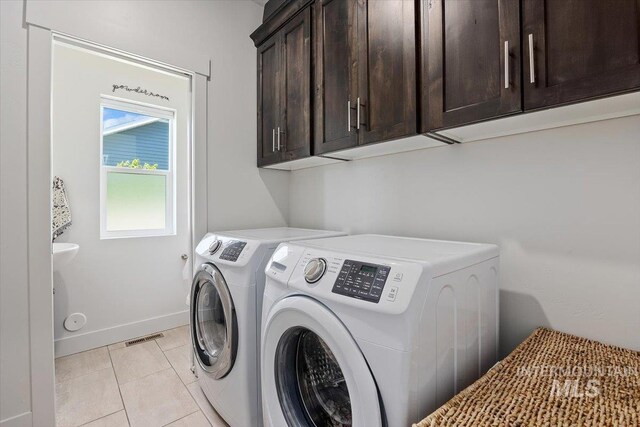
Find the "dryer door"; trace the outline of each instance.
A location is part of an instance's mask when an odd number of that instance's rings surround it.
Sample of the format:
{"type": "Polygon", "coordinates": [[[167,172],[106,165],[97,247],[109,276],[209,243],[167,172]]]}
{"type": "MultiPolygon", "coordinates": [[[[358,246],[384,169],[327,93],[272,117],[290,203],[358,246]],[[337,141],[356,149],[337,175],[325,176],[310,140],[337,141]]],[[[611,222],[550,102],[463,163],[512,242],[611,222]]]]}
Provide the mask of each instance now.
{"type": "Polygon", "coordinates": [[[324,306],[310,298],[302,296],[293,296],[284,299],[273,306],[263,327],[262,346],[262,378],[265,420],[271,425],[306,426],[362,426],[373,427],[383,425],[381,409],[377,387],[365,359],[352,336],[339,319],[324,306]]]}
{"type": "Polygon", "coordinates": [[[237,352],[238,332],[235,309],[231,295],[223,276],[216,266],[210,263],[205,263],[200,268],[193,281],[191,295],[191,329],[192,341],[197,360],[201,368],[212,375],[216,380],[224,377],[232,369],[237,352]]]}

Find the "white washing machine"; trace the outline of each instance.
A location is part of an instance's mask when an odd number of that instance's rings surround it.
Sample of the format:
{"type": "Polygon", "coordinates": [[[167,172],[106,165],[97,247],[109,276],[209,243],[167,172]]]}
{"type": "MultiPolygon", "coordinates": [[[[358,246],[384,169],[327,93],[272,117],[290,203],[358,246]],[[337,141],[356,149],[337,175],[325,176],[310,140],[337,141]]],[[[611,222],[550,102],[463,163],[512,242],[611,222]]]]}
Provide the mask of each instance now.
{"type": "Polygon", "coordinates": [[[196,262],[199,267],[194,277],[190,299],[190,321],[196,371],[201,388],[218,413],[233,427],[257,426],[261,424],[260,397],[259,351],[262,298],[265,279],[264,272],[266,263],[279,243],[299,239],[310,239],[343,235],[345,233],[291,228],[268,228],[261,229],[229,231],[207,234],[196,247],[196,262]]]}
{"type": "Polygon", "coordinates": [[[267,265],[262,327],[262,390],[264,423],[273,426],[307,426],[404,427],[420,420],[487,371],[497,360],[498,330],[498,247],[493,245],[405,238],[373,235],[351,236],[280,244],[267,265]]]}

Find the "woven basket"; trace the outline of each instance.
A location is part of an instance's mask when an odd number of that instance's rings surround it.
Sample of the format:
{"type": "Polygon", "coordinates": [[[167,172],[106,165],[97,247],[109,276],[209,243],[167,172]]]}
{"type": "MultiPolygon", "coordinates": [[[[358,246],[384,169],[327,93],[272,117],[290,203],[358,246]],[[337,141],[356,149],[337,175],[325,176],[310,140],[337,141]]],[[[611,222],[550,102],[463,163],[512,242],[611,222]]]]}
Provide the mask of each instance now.
{"type": "Polygon", "coordinates": [[[486,374],[419,423],[413,427],[514,426],[621,426],[640,427],[640,352],[620,348],[540,327],[507,357],[486,374]]]}

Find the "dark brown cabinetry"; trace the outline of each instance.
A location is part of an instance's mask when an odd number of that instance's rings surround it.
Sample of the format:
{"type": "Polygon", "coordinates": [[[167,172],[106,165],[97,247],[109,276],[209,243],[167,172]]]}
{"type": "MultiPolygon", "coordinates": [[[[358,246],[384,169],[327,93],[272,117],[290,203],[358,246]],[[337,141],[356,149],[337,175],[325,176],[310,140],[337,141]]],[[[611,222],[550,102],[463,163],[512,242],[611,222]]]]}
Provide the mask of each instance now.
{"type": "Polygon", "coordinates": [[[280,117],[279,89],[280,85],[279,81],[280,59],[278,37],[274,36],[265,42],[258,50],[258,155],[258,165],[260,166],[269,164],[280,161],[281,156],[281,152],[276,149],[276,131],[280,117]]]}
{"type": "Polygon", "coordinates": [[[258,166],[264,166],[314,155],[340,157],[333,152],[373,143],[410,136],[419,131],[446,142],[451,142],[442,130],[491,119],[640,89],[640,0],[269,0],[265,7],[263,23],[251,36],[258,48],[258,166]]]}
{"type": "Polygon", "coordinates": [[[524,84],[524,106],[526,110],[547,107],[636,89],[640,88],[640,0],[617,0],[613,1],[591,0],[565,0],[559,1],[523,0],[524,84]]]}
{"type": "Polygon", "coordinates": [[[417,132],[416,120],[415,11],[413,0],[317,0],[314,6],[315,24],[315,128],[314,153],[319,154],[370,143],[412,135],[417,132]]]}
{"type": "Polygon", "coordinates": [[[357,67],[358,63],[357,46],[357,0],[318,0],[314,5],[315,73],[315,89],[314,106],[315,126],[314,151],[317,154],[329,152],[357,145],[357,136],[353,110],[356,102],[351,100],[357,92],[357,67]]]}
{"type": "Polygon", "coordinates": [[[361,0],[359,4],[358,27],[359,74],[358,85],[358,94],[362,108],[359,144],[365,144],[414,135],[417,131],[416,82],[416,53],[415,0],[361,0]]]}
{"type": "Polygon", "coordinates": [[[421,45],[422,104],[421,131],[425,132],[492,118],[521,111],[521,62],[520,49],[519,0],[424,0],[420,2],[422,26],[421,45]]]}
{"type": "Polygon", "coordinates": [[[515,113],[550,107],[640,89],[640,0],[616,0],[611,2],[596,0],[421,0],[419,14],[421,24],[420,43],[420,67],[421,132],[431,132],[515,113]],[[520,15],[523,23],[520,29],[520,15]]]}
{"type": "Polygon", "coordinates": [[[310,37],[311,25],[311,13],[308,8],[296,16],[258,47],[258,167],[309,156],[311,145],[311,43],[310,37]]]}

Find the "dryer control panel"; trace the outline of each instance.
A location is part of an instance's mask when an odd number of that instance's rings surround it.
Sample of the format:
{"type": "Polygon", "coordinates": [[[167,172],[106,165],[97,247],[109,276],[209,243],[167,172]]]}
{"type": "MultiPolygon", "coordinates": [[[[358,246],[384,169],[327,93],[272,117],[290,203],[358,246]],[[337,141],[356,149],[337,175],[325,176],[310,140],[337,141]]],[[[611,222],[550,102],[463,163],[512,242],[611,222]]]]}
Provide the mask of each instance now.
{"type": "Polygon", "coordinates": [[[376,303],[378,303],[383,292],[384,287],[390,271],[390,267],[376,264],[367,263],[346,259],[343,264],[337,278],[334,283],[332,292],[343,295],[376,303]]]}
{"type": "Polygon", "coordinates": [[[227,243],[219,257],[220,259],[235,262],[237,261],[239,256],[246,245],[246,242],[242,241],[231,241],[227,243]]]}
{"type": "MultiPolygon", "coordinates": [[[[350,252],[342,252],[321,248],[300,246],[294,242],[281,244],[274,254],[271,262],[267,267],[267,276],[291,289],[320,300],[327,304],[338,303],[340,307],[348,306],[360,309],[391,314],[403,313],[410,304],[427,265],[415,261],[350,252]],[[308,281],[308,264],[317,259],[325,260],[326,270],[318,280],[308,281]]],[[[426,289],[426,284],[420,290],[426,289]]]]}

